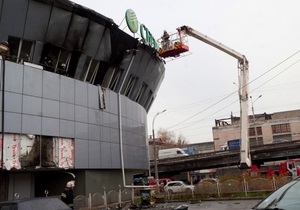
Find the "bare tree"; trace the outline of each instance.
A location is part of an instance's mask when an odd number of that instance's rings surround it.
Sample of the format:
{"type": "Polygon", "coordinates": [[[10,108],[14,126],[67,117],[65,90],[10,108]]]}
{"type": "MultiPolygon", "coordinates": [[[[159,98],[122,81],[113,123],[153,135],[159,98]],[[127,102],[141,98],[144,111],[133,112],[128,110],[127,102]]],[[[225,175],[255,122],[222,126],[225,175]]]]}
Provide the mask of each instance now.
{"type": "Polygon", "coordinates": [[[188,143],[188,142],[185,137],[181,134],[180,134],[178,138],[176,136],[174,132],[172,131],[168,131],[164,129],[159,129],[157,133],[159,138],[161,138],[162,142],[175,145],[187,145],[188,143]]]}
{"type": "Polygon", "coordinates": [[[181,133],[177,139],[177,145],[187,145],[188,143],[188,141],[181,133]]]}

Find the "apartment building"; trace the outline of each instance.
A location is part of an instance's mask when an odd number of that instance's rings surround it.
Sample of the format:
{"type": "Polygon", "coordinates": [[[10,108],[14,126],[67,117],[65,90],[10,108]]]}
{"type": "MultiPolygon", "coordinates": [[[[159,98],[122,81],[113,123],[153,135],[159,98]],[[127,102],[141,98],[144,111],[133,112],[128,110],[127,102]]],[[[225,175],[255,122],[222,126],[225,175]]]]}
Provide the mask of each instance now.
{"type": "MultiPolygon", "coordinates": [[[[250,146],[267,144],[279,142],[289,141],[300,140],[300,110],[293,110],[289,111],[285,111],[268,114],[267,113],[257,114],[249,116],[249,129],[248,131],[250,146]]],[[[214,145],[216,151],[220,150],[221,146],[225,144],[229,140],[236,139],[240,139],[240,117],[231,116],[228,118],[215,120],[215,125],[212,129],[214,145]]]]}

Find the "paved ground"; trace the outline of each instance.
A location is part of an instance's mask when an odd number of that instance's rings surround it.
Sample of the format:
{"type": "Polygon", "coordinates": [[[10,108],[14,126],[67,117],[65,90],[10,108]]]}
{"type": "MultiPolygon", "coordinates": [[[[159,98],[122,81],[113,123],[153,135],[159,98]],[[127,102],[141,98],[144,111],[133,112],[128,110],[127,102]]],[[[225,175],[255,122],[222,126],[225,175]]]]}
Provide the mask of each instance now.
{"type": "Polygon", "coordinates": [[[142,207],[142,209],[154,210],[173,210],[177,208],[179,209],[196,210],[200,209],[211,210],[251,210],[251,208],[255,206],[260,200],[256,199],[252,199],[250,200],[227,200],[207,201],[202,201],[190,203],[183,202],[181,203],[170,203],[158,204],[154,206],[148,207],[142,207]],[[182,208],[178,208],[181,206],[182,208]]]}

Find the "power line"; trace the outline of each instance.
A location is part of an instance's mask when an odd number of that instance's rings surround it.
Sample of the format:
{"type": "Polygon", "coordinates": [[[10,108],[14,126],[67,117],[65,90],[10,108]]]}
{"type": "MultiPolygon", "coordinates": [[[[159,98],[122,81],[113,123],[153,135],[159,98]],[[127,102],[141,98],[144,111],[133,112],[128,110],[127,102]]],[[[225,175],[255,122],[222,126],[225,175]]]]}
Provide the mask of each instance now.
{"type": "MultiPolygon", "coordinates": [[[[208,107],[203,110],[199,112],[198,112],[190,117],[189,117],[182,121],[174,125],[167,128],[167,130],[171,128],[175,127],[191,119],[213,107],[226,99],[236,93],[236,91],[233,91],[235,92],[229,94],[229,95],[214,103],[208,107]]],[[[290,56],[285,59],[277,64],[273,67],[259,76],[254,79],[247,84],[245,85],[248,85],[257,80],[266,74],[270,72],[282,64],[296,55],[300,52],[300,50],[298,50],[298,51],[294,53],[290,56]]],[[[257,89],[273,79],[300,61],[300,59],[289,66],[281,72],[276,75],[262,84],[262,85],[253,90],[253,91],[257,89]]]]}
{"type": "Polygon", "coordinates": [[[193,118],[201,113],[202,113],[207,110],[218,104],[227,98],[231,96],[237,92],[235,90],[234,92],[227,96],[216,102],[210,106],[199,112],[184,120],[166,129],[168,129],[172,128],[178,125],[183,123],[184,122],[193,118]]]}
{"type": "Polygon", "coordinates": [[[299,59],[293,63],[277,74],[265,82],[256,88],[252,90],[254,91],[255,90],[256,90],[264,85],[275,78],[276,77],[278,76],[289,69],[300,61],[300,59],[299,59]]]}
{"type": "MultiPolygon", "coordinates": [[[[187,109],[198,106],[204,104],[211,103],[211,101],[214,101],[221,97],[219,96],[220,97],[213,98],[206,100],[195,102],[194,102],[190,104],[183,105],[172,107],[168,107],[168,113],[177,112],[179,110],[187,109]]],[[[154,115],[157,113],[155,112],[152,112],[148,114],[152,115],[154,115]]]]}
{"type": "MultiPolygon", "coordinates": [[[[210,115],[203,118],[194,122],[190,123],[191,124],[195,124],[200,122],[208,118],[221,111],[235,103],[239,101],[237,100],[235,100],[235,101],[226,106],[221,109],[218,110],[210,115]]],[[[175,130],[181,130],[185,128],[191,126],[189,125],[186,126],[175,130]]]]}
{"type": "MultiPolygon", "coordinates": [[[[256,88],[254,89],[250,92],[248,93],[254,92],[252,91],[256,90],[261,87],[275,78],[289,69],[300,61],[300,59],[299,59],[293,63],[283,70],[265,82],[256,88]]],[[[238,101],[239,100],[235,100],[235,101],[213,113],[210,115],[200,120],[193,122],[193,124],[200,122],[208,118],[221,111],[230,106],[238,101]]],[[[178,130],[182,130],[182,129],[187,127],[190,125],[186,126],[182,128],[176,129],[178,130]]],[[[253,82],[252,80],[251,82],[253,82]]]]}
{"type": "MultiPolygon", "coordinates": [[[[280,62],[276,65],[267,71],[251,81],[249,84],[255,81],[266,74],[273,70],[277,67],[284,63],[285,62],[293,57],[300,52],[300,50],[299,50],[293,54],[282,61],[280,62]]],[[[296,62],[297,63],[299,60],[296,61],[296,62]]]]}

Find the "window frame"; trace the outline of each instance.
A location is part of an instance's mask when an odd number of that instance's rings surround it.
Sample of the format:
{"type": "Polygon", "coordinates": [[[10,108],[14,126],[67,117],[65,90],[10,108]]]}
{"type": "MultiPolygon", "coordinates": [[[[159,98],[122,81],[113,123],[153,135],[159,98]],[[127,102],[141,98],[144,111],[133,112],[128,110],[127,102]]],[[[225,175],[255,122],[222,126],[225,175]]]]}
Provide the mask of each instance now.
{"type": "Polygon", "coordinates": [[[80,76],[80,80],[86,82],[90,82],[88,83],[94,84],[96,77],[97,74],[99,69],[100,63],[101,62],[89,56],[86,57],[85,63],[83,67],[82,72],[80,76]]]}
{"type": "Polygon", "coordinates": [[[286,124],[279,124],[273,125],[271,126],[272,132],[272,134],[277,134],[286,133],[290,133],[291,131],[291,127],[289,123],[284,123],[286,124]]]}
{"type": "Polygon", "coordinates": [[[253,135],[255,138],[256,135],[254,135],[257,134],[258,135],[256,136],[262,135],[262,129],[259,125],[258,127],[252,127],[248,129],[248,133],[250,133],[248,135],[252,137],[253,135]],[[255,134],[255,131],[256,128],[256,133],[255,134]]]}
{"type": "Polygon", "coordinates": [[[148,87],[146,83],[143,83],[137,94],[137,95],[135,99],[136,102],[140,102],[140,101],[144,94],[147,88],[148,87]]]}
{"type": "Polygon", "coordinates": [[[129,97],[137,81],[137,77],[133,76],[135,75],[130,75],[130,76],[127,83],[126,87],[124,91],[124,95],[128,97],[129,97]]]}
{"type": "MultiPolygon", "coordinates": [[[[10,59],[18,63],[30,62],[32,61],[34,49],[35,43],[34,41],[28,40],[13,36],[8,36],[8,41],[10,45],[10,56],[9,54],[10,59]],[[24,49],[27,44],[23,44],[26,43],[30,44],[29,51],[30,52],[26,53],[28,51],[24,49]],[[18,43],[16,49],[11,48],[13,47],[12,43],[16,42],[15,43],[18,43]],[[27,59],[23,57],[22,51],[23,52],[27,55],[27,59]],[[16,50],[16,55],[12,55],[11,53],[16,50]]],[[[27,46],[26,49],[28,49],[27,46]]]]}

